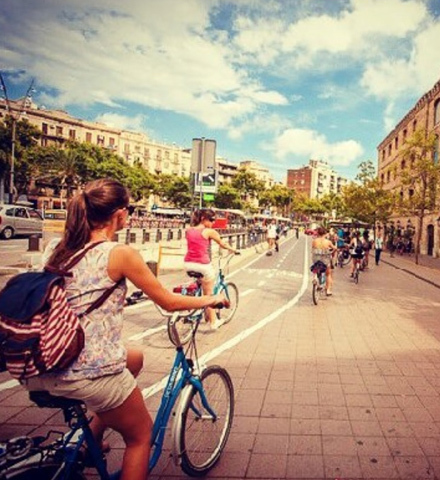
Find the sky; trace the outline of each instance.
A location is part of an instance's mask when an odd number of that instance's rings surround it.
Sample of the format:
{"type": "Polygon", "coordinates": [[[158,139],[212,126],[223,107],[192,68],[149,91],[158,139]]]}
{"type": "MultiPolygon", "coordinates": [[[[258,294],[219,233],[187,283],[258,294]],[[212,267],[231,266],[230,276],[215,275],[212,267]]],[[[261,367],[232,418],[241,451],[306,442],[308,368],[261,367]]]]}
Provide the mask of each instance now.
{"type": "Polygon", "coordinates": [[[75,117],[104,123],[117,128],[144,132],[153,140],[191,148],[193,138],[215,139],[217,143],[217,154],[233,163],[251,159],[268,168],[277,181],[285,180],[287,169],[305,166],[311,158],[325,161],[345,177],[354,178],[362,161],[371,160],[377,164],[377,146],[415,104],[440,78],[440,0],[123,0],[0,0],[0,67],[10,99],[22,98],[34,78],[33,101],[40,107],[64,110],[75,117]]]}

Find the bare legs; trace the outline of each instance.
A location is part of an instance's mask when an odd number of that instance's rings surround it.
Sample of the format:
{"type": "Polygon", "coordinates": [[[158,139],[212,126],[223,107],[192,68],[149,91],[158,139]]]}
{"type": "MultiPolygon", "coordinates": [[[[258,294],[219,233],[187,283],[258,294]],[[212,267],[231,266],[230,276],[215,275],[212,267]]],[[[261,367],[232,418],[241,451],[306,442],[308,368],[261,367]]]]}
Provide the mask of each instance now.
{"type": "MultiPolygon", "coordinates": [[[[202,283],[203,294],[206,295],[213,295],[214,281],[213,279],[209,280],[203,278],[202,283]]],[[[210,308],[206,308],[205,313],[206,317],[206,321],[210,323],[212,325],[215,320],[215,313],[214,309],[210,308]]]]}

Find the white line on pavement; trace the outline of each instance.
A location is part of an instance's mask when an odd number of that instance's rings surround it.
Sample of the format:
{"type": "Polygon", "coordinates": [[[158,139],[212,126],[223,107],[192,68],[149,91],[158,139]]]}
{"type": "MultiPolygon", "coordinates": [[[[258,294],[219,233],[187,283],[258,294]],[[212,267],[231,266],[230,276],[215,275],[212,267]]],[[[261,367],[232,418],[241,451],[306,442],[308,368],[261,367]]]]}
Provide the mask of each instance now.
{"type": "MultiPolygon", "coordinates": [[[[303,279],[300,290],[298,292],[291,300],[281,307],[249,328],[243,331],[234,337],[218,347],[208,352],[199,359],[199,363],[204,363],[214,358],[238,344],[257,331],[276,319],[289,308],[293,307],[297,303],[307,290],[309,280],[308,263],[307,265],[308,255],[307,241],[306,241],[304,252],[304,264],[303,279]]],[[[142,390],[143,397],[146,399],[164,388],[168,377],[164,377],[162,380],[151,386],[142,390]]]]}
{"type": "Polygon", "coordinates": [[[130,341],[140,340],[141,339],[152,335],[156,333],[166,329],[167,327],[166,325],[162,325],[162,326],[146,330],[143,332],[133,335],[127,339],[130,341]]]}
{"type": "Polygon", "coordinates": [[[254,289],[249,289],[239,294],[240,299],[241,298],[246,296],[256,290],[254,289]]]}
{"type": "Polygon", "coordinates": [[[16,380],[10,380],[0,384],[0,391],[3,391],[14,387],[20,385],[18,381],[16,380]]]}

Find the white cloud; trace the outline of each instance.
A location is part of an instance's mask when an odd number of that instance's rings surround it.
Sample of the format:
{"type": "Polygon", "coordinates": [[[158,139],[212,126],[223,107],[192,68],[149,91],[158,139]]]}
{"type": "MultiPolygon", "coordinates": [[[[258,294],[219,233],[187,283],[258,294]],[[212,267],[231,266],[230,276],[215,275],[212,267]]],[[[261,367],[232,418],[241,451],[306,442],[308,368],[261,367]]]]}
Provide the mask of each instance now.
{"type": "Polygon", "coordinates": [[[332,143],[328,141],[325,136],[313,130],[290,128],[281,133],[273,142],[272,149],[277,157],[282,159],[292,155],[300,157],[304,159],[320,159],[327,162],[333,166],[347,166],[356,161],[361,157],[364,151],[361,145],[357,142],[353,140],[349,140],[332,143]]]}
{"type": "Polygon", "coordinates": [[[142,115],[137,115],[133,117],[126,116],[115,113],[104,113],[95,118],[95,121],[102,123],[111,127],[116,128],[123,130],[134,131],[144,131],[145,129],[146,118],[142,115]]]}

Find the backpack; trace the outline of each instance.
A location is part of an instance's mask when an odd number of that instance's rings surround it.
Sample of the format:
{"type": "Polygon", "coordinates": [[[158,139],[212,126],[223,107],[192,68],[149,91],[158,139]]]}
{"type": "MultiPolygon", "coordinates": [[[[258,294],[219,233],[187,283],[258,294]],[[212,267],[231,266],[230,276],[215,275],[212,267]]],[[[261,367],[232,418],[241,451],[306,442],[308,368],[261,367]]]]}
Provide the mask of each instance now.
{"type": "Polygon", "coordinates": [[[76,314],[69,305],[64,286],[66,276],[72,276],[69,270],[83,258],[88,251],[103,242],[97,242],[90,245],[72,258],[61,271],[46,268],[41,272],[28,272],[17,275],[11,278],[0,293],[0,371],[8,370],[15,379],[21,380],[49,372],[65,369],[78,357],[84,346],[84,332],[80,323],[81,318],[102,305],[121,282],[108,289],[81,314],[76,314]]]}
{"type": "Polygon", "coordinates": [[[327,271],[327,267],[325,263],[320,260],[317,261],[311,265],[310,270],[312,273],[317,274],[322,274],[326,272],[327,271]]]}

